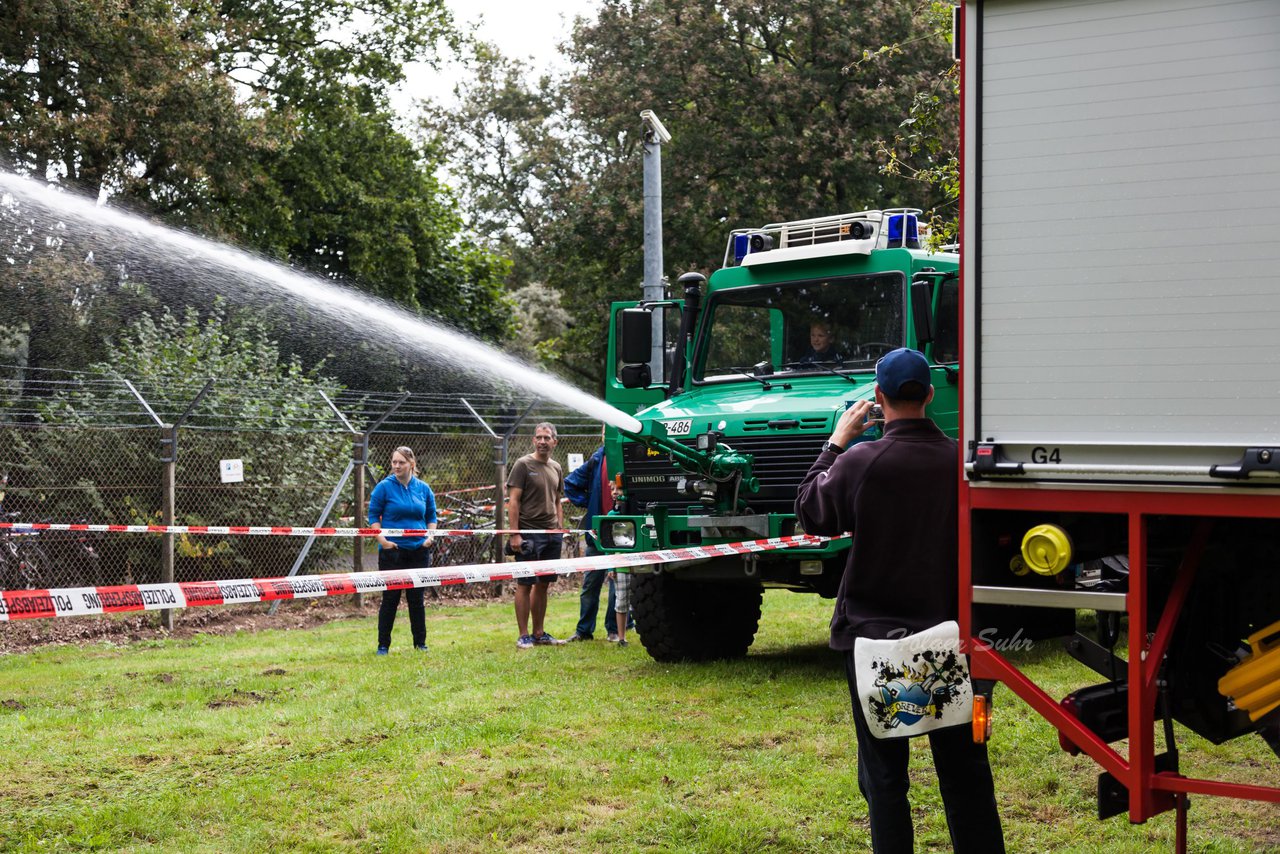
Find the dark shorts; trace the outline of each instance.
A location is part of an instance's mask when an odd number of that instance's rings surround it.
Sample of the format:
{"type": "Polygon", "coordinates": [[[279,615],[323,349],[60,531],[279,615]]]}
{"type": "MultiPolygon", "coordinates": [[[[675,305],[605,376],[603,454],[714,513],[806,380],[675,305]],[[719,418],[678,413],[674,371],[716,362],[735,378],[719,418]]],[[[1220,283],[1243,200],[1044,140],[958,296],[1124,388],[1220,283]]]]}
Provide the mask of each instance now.
{"type": "MultiPolygon", "coordinates": [[[[528,561],[555,560],[560,558],[563,540],[562,535],[558,534],[537,534],[523,535],[520,553],[516,556],[516,560],[521,562],[528,561]]],[[[536,583],[543,584],[549,584],[557,579],[558,575],[548,575],[539,577],[526,577],[516,579],[519,586],[532,586],[536,583]]]]}

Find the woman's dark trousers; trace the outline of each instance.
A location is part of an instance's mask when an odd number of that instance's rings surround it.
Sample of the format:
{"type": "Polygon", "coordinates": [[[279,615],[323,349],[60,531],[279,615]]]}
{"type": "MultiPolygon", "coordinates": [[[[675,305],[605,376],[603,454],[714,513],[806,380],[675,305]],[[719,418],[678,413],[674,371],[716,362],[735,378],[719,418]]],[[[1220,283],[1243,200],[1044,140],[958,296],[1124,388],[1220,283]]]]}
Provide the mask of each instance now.
{"type": "MultiPolygon", "coordinates": [[[[426,638],[424,596],[424,588],[416,587],[403,590],[388,590],[383,592],[378,621],[378,647],[390,647],[392,630],[402,591],[405,595],[409,616],[413,646],[425,646],[426,638]]],[[[410,550],[398,549],[380,549],[379,554],[379,570],[392,570],[430,567],[430,551],[425,548],[410,550]]]]}

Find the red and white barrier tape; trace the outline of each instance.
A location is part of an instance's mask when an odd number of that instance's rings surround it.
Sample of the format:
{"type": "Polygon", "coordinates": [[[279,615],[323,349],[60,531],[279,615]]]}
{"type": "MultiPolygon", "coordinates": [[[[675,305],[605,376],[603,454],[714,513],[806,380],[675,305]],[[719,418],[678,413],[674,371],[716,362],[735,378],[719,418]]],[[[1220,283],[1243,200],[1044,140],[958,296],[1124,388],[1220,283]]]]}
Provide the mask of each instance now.
{"type": "Polygon", "coordinates": [[[203,525],[121,525],[105,524],[0,522],[0,531],[11,530],[18,534],[46,531],[100,533],[189,534],[212,535],[247,535],[349,537],[406,536],[415,537],[428,536],[466,536],[500,534],[537,534],[583,532],[576,529],[437,529],[430,531],[426,529],[301,527],[293,526],[225,526],[203,525]]]}
{"type": "Polygon", "coordinates": [[[429,569],[413,569],[238,580],[9,591],[0,592],[0,621],[7,620],[94,615],[108,613],[271,601],[505,580],[699,560],[721,556],[818,546],[831,539],[807,534],[742,542],[637,553],[612,554],[591,557],[495,564],[480,564],[429,569]]]}

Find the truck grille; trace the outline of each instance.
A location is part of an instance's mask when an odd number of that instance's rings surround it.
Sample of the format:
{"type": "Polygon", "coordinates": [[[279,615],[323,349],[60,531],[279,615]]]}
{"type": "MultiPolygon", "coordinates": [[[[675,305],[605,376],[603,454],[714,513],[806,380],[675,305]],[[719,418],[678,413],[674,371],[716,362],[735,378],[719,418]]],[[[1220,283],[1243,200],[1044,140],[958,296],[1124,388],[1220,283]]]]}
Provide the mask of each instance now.
{"type": "MultiPolygon", "coordinates": [[[[826,438],[825,431],[820,436],[758,436],[726,438],[724,442],[736,450],[754,456],[754,472],[760,483],[760,492],[742,495],[755,513],[792,513],[799,485],[817,457],[826,438]]],[[[697,505],[696,499],[676,494],[675,483],[684,474],[665,453],[657,453],[638,443],[627,443],[624,447],[625,482],[628,504],[626,512],[636,514],[643,513],[647,504],[658,503],[674,510],[697,505]]],[[[677,440],[688,447],[694,447],[694,440],[677,440]]]]}

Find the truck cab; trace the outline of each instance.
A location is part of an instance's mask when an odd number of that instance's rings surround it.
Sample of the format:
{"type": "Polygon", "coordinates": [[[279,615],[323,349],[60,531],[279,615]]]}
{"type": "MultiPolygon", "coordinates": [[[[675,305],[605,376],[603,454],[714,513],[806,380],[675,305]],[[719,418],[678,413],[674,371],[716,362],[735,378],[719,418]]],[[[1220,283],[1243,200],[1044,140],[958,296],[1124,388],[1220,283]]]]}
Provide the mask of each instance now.
{"type": "MultiPolygon", "coordinates": [[[[936,394],[928,414],[951,436],[957,430],[958,254],[923,249],[919,209],[874,210],[735,230],[729,235],[723,266],[707,280],[697,273],[681,277],[684,299],[616,304],[608,351],[613,372],[606,395],[610,403],[632,409],[648,434],[730,463],[697,471],[650,440],[614,432],[607,440],[609,472],[620,476],[621,494],[614,513],[597,519],[599,541],[604,551],[640,551],[753,540],[799,533],[793,508],[798,488],[847,405],[874,397],[874,370],[878,358],[897,347],[917,347],[933,362],[936,394]]],[[[645,647],[658,660],[721,658],[745,654],[756,632],[763,587],[780,587],[834,597],[845,565],[847,539],[821,546],[713,559],[635,575],[632,606],[645,647]]],[[[874,441],[880,431],[874,428],[857,441],[874,441]]]]}

